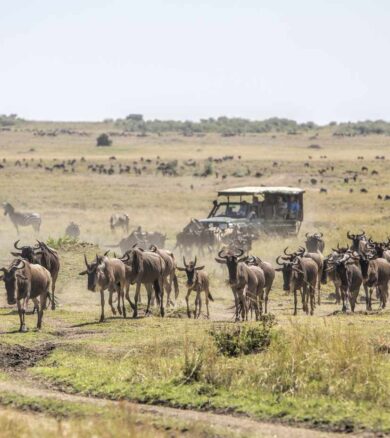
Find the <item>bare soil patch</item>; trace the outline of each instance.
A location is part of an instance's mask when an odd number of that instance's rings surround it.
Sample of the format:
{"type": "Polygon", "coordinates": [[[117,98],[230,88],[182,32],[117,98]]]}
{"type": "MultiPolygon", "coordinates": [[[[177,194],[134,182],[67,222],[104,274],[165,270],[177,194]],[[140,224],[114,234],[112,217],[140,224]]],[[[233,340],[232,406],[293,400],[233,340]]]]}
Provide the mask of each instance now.
{"type": "Polygon", "coordinates": [[[48,356],[54,349],[55,345],[51,343],[45,343],[33,348],[29,348],[21,345],[16,345],[0,344],[0,368],[7,369],[16,369],[14,368],[22,369],[34,366],[39,361],[48,356]]]}

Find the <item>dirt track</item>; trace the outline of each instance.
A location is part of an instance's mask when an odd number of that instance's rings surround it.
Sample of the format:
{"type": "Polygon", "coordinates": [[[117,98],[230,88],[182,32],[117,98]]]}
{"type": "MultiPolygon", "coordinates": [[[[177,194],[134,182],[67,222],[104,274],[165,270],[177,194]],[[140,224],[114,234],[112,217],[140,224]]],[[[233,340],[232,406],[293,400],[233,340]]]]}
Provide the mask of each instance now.
{"type": "Polygon", "coordinates": [[[39,383],[30,379],[26,380],[22,374],[17,373],[12,381],[6,381],[0,382],[0,392],[8,392],[24,396],[49,398],[71,402],[95,404],[102,407],[107,406],[113,406],[124,403],[126,407],[138,416],[151,416],[156,417],[178,419],[200,425],[206,426],[210,429],[216,428],[226,431],[226,434],[231,434],[248,437],[267,437],[310,438],[339,437],[347,436],[346,434],[326,432],[273,423],[260,422],[244,417],[189,410],[178,409],[161,406],[154,406],[129,402],[122,402],[113,401],[101,398],[94,398],[64,393],[51,388],[46,388],[40,387],[39,383]]]}

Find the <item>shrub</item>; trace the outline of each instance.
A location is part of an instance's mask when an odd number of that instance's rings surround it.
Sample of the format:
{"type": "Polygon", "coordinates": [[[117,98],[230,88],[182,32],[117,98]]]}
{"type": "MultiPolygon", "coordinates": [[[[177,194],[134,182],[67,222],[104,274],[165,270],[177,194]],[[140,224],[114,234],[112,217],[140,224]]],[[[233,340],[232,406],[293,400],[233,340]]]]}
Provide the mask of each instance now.
{"type": "Polygon", "coordinates": [[[258,353],[267,349],[271,342],[271,329],[275,322],[275,318],[274,315],[263,315],[260,322],[255,325],[236,325],[226,324],[221,326],[215,327],[209,332],[212,337],[219,352],[225,356],[234,357],[241,355],[246,355],[254,353],[258,353]]]}
{"type": "Polygon", "coordinates": [[[97,146],[110,146],[112,145],[112,141],[108,135],[105,133],[103,133],[97,137],[97,146]]]}

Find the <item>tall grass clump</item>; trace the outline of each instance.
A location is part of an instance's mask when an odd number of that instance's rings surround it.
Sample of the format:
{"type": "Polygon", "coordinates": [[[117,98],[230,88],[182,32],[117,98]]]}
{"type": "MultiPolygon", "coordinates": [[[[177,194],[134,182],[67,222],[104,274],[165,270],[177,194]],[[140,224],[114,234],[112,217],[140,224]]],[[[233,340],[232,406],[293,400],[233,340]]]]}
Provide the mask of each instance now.
{"type": "Polygon", "coordinates": [[[364,330],[353,325],[348,326],[334,323],[317,325],[313,323],[300,323],[296,321],[279,333],[275,341],[257,363],[252,362],[251,369],[243,377],[247,384],[277,393],[289,395],[328,396],[357,401],[365,401],[390,407],[390,362],[387,356],[376,352],[374,344],[364,330]]]}
{"type": "Polygon", "coordinates": [[[271,329],[275,322],[275,317],[272,315],[264,315],[259,323],[255,325],[238,325],[226,324],[212,327],[213,328],[209,333],[213,339],[218,350],[223,355],[231,357],[236,357],[240,355],[245,355],[253,353],[258,353],[268,348],[271,342],[271,329]]]}

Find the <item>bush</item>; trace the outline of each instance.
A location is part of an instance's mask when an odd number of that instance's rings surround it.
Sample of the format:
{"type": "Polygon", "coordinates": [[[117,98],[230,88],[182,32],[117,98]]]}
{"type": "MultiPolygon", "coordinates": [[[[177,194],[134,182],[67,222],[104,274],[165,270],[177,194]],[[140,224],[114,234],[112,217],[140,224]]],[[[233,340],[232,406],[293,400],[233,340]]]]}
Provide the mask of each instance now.
{"type": "Polygon", "coordinates": [[[112,141],[109,136],[105,133],[103,133],[97,137],[97,146],[110,146],[112,145],[112,141]]]}
{"type": "Polygon", "coordinates": [[[258,353],[267,349],[271,342],[271,328],[275,323],[275,319],[274,315],[263,315],[260,322],[255,325],[236,325],[226,324],[222,326],[214,327],[209,333],[212,337],[219,352],[225,356],[234,357],[241,355],[246,355],[254,353],[258,353]]]}

